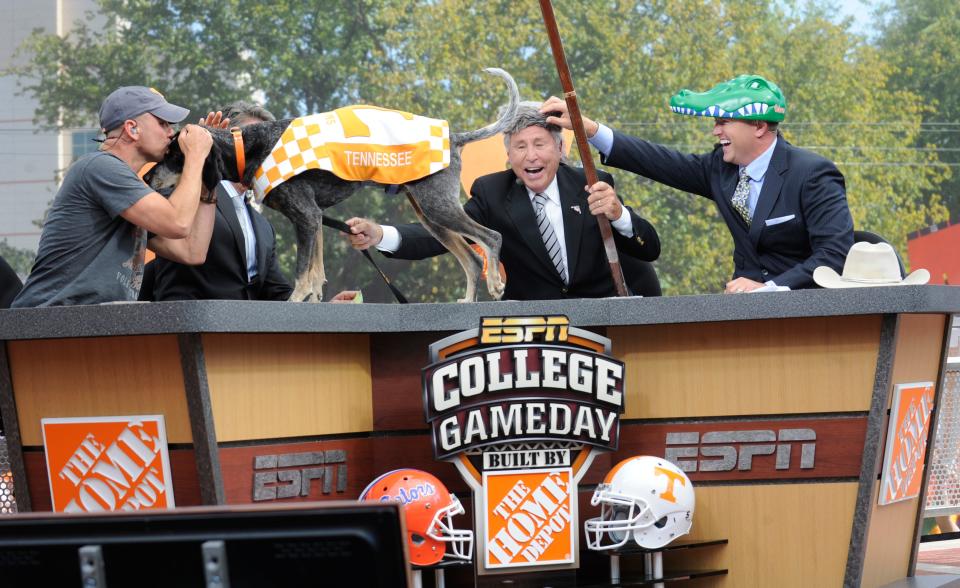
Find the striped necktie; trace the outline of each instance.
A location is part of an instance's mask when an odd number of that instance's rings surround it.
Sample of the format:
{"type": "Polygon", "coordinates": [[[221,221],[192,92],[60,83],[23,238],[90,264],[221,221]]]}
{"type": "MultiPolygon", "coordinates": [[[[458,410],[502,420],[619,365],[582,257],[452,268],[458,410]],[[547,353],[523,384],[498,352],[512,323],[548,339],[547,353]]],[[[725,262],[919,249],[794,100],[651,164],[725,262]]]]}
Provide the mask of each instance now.
{"type": "Polygon", "coordinates": [[[731,203],[734,208],[743,218],[746,222],[747,226],[750,226],[752,221],[748,205],[749,191],[749,184],[750,178],[746,171],[746,167],[740,170],[740,177],[733,196],[731,203]]]}
{"type": "Polygon", "coordinates": [[[547,251],[561,278],[566,285],[568,280],[564,263],[561,253],[560,245],[557,239],[552,226],[545,212],[544,207],[548,199],[543,193],[537,193],[534,198],[538,227],[547,251]]]}

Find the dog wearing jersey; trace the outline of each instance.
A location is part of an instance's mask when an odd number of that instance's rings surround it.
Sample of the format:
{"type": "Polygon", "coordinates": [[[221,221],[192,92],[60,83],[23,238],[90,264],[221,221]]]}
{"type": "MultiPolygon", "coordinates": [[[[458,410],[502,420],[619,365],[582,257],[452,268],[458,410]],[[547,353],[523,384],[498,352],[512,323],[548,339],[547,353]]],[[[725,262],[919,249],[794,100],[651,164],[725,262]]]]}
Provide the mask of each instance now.
{"type": "MultiPolygon", "coordinates": [[[[396,186],[407,195],[420,222],[455,256],[466,274],[466,291],[462,301],[475,301],[484,263],[466,242],[465,237],[480,245],[491,267],[498,267],[501,242],[500,234],[473,221],[463,210],[460,199],[461,150],[467,143],[488,138],[509,128],[519,103],[519,91],[513,78],[502,69],[490,68],[484,71],[503,79],[509,90],[509,102],[497,122],[477,130],[451,134],[445,121],[369,106],[354,106],[311,116],[248,125],[239,131],[243,141],[236,140],[231,132],[209,128],[214,141],[203,172],[204,184],[210,190],[223,178],[252,187],[258,200],[288,217],[295,229],[297,244],[296,280],[292,301],[321,301],[325,279],[322,248],[322,211],[348,198],[366,183],[396,186]]],[[[165,157],[144,178],[153,189],[161,192],[177,185],[185,160],[174,138],[165,157]]],[[[486,272],[487,289],[492,297],[499,300],[505,288],[499,272],[486,272]]]]}

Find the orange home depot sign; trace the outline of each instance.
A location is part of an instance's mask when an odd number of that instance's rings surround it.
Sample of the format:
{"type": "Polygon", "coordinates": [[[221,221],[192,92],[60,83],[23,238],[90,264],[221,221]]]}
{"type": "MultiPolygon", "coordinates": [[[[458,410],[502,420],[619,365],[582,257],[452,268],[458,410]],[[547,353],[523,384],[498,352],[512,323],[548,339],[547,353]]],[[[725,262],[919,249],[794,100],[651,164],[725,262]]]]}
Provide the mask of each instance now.
{"type": "Polygon", "coordinates": [[[896,385],[890,415],[880,492],[879,504],[884,505],[916,497],[919,493],[923,475],[924,461],[931,418],[934,395],[933,382],[896,385]]]}
{"type": "Polygon", "coordinates": [[[163,415],[79,418],[49,418],[41,420],[53,508],[54,512],[81,512],[126,511],[174,507],[174,501],[163,415]]]}
{"type": "Polygon", "coordinates": [[[572,468],[562,469],[513,471],[501,474],[484,473],[486,532],[485,566],[489,569],[522,566],[564,564],[573,563],[577,531],[576,502],[571,492],[572,468]]]}

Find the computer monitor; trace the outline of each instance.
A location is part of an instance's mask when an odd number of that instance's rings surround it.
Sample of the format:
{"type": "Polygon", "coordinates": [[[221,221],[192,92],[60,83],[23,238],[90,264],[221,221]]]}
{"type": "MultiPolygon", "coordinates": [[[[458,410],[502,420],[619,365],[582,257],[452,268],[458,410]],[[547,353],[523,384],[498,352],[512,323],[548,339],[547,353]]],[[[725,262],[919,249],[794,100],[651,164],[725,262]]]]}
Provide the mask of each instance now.
{"type": "Polygon", "coordinates": [[[384,503],[324,502],[267,507],[255,506],[227,507],[191,507],[133,513],[16,515],[0,517],[0,587],[68,586],[97,585],[98,581],[111,588],[128,586],[149,587],[207,587],[203,546],[219,548],[226,562],[221,562],[229,588],[296,585],[393,587],[410,585],[409,571],[398,504],[384,503]],[[81,575],[79,548],[92,546],[99,557],[98,570],[81,575]]]}

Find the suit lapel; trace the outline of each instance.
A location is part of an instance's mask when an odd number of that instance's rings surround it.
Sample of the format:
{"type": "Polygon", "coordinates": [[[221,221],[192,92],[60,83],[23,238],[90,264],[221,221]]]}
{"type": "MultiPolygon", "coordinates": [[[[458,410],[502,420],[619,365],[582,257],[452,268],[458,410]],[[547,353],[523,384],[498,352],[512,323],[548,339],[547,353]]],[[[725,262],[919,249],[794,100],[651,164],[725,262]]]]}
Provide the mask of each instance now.
{"type": "Polygon", "coordinates": [[[555,267],[549,257],[541,235],[539,231],[535,213],[526,188],[522,182],[514,181],[507,197],[507,212],[518,233],[530,249],[543,265],[551,269],[553,273],[558,275],[555,267]]]}
{"type": "Polygon", "coordinates": [[[564,237],[566,248],[569,281],[573,282],[578,262],[581,239],[585,220],[590,214],[583,187],[569,172],[568,168],[561,164],[557,174],[561,208],[564,225],[564,237]],[[580,213],[576,212],[575,207],[579,207],[580,213]]]}
{"type": "Polygon", "coordinates": [[[218,185],[216,189],[217,191],[217,204],[218,210],[224,217],[231,231],[236,249],[240,256],[243,263],[244,273],[245,275],[247,264],[245,242],[243,232],[235,209],[230,195],[222,185],[218,185]]]}
{"type": "Polygon", "coordinates": [[[758,244],[760,235],[771,212],[780,195],[783,182],[783,176],[788,168],[786,143],[783,138],[779,137],[763,181],[763,185],[753,214],[749,237],[754,246],[758,244]]]}

